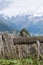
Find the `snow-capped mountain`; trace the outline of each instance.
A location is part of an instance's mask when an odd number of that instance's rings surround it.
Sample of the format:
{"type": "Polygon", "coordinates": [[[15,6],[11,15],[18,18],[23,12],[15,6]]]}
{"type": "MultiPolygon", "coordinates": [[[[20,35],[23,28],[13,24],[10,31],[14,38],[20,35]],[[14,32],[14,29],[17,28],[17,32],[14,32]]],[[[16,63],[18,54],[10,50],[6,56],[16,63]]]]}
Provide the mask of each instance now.
{"type": "Polygon", "coordinates": [[[43,34],[43,16],[35,16],[35,17],[32,15],[28,15],[30,14],[26,15],[17,15],[16,17],[14,16],[10,17],[12,18],[8,17],[4,16],[5,15],[0,15],[0,31],[10,31],[8,30],[13,31],[14,30],[19,31],[24,28],[28,30],[30,32],[34,34],[43,34]]]}

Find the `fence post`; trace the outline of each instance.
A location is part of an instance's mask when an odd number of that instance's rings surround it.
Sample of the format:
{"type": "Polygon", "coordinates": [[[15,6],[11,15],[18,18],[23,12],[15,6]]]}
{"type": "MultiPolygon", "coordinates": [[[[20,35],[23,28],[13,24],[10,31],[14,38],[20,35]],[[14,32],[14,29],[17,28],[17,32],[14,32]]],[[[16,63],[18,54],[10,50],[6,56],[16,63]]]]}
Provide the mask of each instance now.
{"type": "Polygon", "coordinates": [[[37,59],[38,65],[40,65],[38,61],[39,61],[40,51],[40,43],[37,39],[37,49],[38,47],[37,52],[38,50],[37,59]]]}
{"type": "Polygon", "coordinates": [[[40,43],[37,39],[37,43],[38,51],[38,59],[39,61],[40,49],[40,43]]]}

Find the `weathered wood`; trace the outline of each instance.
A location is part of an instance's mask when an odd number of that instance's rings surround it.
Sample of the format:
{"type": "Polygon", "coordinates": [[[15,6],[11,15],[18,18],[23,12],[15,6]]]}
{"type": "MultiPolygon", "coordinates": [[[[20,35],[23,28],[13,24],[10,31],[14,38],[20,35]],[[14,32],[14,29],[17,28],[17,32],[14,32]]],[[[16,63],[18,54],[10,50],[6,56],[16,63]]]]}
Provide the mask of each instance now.
{"type": "Polygon", "coordinates": [[[41,52],[43,52],[43,50],[40,45],[40,43],[37,39],[37,47],[38,55],[37,53],[38,57],[37,57],[39,61],[39,57],[41,57],[43,60],[43,56],[41,52]]]}
{"type": "MultiPolygon", "coordinates": [[[[2,33],[0,37],[0,56],[3,56],[5,58],[17,58],[15,59],[19,58],[22,59],[20,58],[25,58],[29,56],[30,55],[34,55],[36,52],[37,43],[36,42],[37,40],[41,43],[42,43],[42,44],[41,44],[40,44],[42,48],[43,46],[43,41],[43,36],[39,37],[12,37],[7,33],[2,33]]],[[[38,49],[37,48],[37,50],[38,50],[38,49]]],[[[42,50],[42,49],[41,48],[41,50],[42,50]]],[[[40,54],[41,56],[41,53],[40,54]]]]}
{"type": "Polygon", "coordinates": [[[20,43],[25,44],[31,43],[29,44],[33,43],[37,43],[36,42],[38,39],[40,43],[43,43],[43,36],[39,36],[41,37],[28,37],[30,38],[26,37],[16,38],[13,39],[15,45],[16,44],[22,44],[20,43]]]}
{"type": "Polygon", "coordinates": [[[38,54],[37,53],[38,56],[39,57],[37,57],[39,61],[40,54],[39,56],[40,53],[40,43],[37,39],[37,43],[38,49],[37,48],[38,54]]]}
{"type": "Polygon", "coordinates": [[[3,33],[2,37],[3,35],[3,40],[4,44],[3,42],[4,48],[5,52],[4,50],[5,54],[5,57],[14,58],[15,56],[14,57],[15,53],[14,54],[15,50],[14,52],[14,46],[13,41],[8,34],[9,33],[3,33]]]}
{"type": "Polygon", "coordinates": [[[0,37],[0,57],[2,57],[4,52],[3,53],[4,48],[3,47],[3,42],[1,34],[0,37]]]}

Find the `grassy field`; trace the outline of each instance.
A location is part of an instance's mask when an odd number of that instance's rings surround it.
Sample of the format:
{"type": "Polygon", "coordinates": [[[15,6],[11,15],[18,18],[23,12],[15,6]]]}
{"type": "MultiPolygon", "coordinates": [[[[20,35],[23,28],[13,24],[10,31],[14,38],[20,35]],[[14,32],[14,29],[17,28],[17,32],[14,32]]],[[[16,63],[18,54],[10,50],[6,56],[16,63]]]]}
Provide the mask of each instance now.
{"type": "Polygon", "coordinates": [[[11,60],[5,59],[0,59],[0,65],[43,65],[43,61],[41,60],[37,61],[37,59],[31,58],[32,57],[24,59],[20,59],[14,60],[16,59],[11,60]]]}

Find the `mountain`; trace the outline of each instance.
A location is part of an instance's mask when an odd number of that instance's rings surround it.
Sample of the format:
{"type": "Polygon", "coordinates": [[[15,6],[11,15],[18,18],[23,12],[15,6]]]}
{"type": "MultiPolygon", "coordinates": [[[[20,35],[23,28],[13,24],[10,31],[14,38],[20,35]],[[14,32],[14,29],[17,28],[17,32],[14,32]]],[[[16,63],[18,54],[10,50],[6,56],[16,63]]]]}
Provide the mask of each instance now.
{"type": "Polygon", "coordinates": [[[14,27],[12,26],[15,25],[11,22],[9,17],[6,17],[2,15],[0,15],[0,32],[3,31],[1,32],[6,31],[12,32],[14,27]]]}
{"type": "Polygon", "coordinates": [[[16,29],[19,30],[23,29],[24,28],[28,30],[30,32],[34,34],[43,34],[43,16],[35,16],[35,17],[32,15],[17,15],[15,18],[14,15],[11,19],[14,23],[15,26],[16,24],[16,29]]]}
{"type": "Polygon", "coordinates": [[[43,16],[37,16],[33,17],[35,16],[28,14],[27,15],[21,14],[23,15],[17,15],[16,17],[14,16],[10,17],[12,18],[8,17],[4,16],[5,15],[0,15],[0,31],[12,31],[16,30],[18,32],[24,28],[33,34],[43,34],[43,16]]]}
{"type": "Polygon", "coordinates": [[[29,31],[36,34],[36,33],[41,34],[43,34],[43,16],[39,17],[40,18],[36,17],[38,18],[35,17],[35,20],[32,20],[31,25],[30,23],[28,30],[29,28],[29,31]]]}
{"type": "Polygon", "coordinates": [[[11,31],[11,29],[4,24],[2,23],[0,23],[0,31],[3,31],[1,32],[6,31],[11,31]]]}

